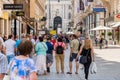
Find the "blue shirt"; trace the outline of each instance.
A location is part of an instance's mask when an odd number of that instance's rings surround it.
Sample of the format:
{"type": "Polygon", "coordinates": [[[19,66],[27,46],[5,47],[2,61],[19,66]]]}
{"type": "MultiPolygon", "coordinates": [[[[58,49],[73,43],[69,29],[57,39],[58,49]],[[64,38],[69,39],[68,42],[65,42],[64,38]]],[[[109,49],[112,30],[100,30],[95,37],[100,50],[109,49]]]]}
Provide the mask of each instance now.
{"type": "Polygon", "coordinates": [[[52,46],[51,42],[46,42],[46,44],[48,48],[47,52],[48,54],[52,54],[53,48],[53,44],[52,46]]]}
{"type": "Polygon", "coordinates": [[[21,42],[21,40],[17,39],[19,40],[16,40],[15,48],[19,48],[18,47],[21,42]]]}

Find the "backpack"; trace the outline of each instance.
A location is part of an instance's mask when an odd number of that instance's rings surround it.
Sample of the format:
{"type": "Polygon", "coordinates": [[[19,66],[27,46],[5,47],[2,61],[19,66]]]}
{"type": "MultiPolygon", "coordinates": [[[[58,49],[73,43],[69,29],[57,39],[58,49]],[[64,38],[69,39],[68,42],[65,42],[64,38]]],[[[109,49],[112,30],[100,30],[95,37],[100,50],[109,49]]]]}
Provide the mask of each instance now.
{"type": "Polygon", "coordinates": [[[58,46],[56,48],[56,53],[59,54],[63,54],[64,48],[62,46],[63,42],[60,46],[57,42],[58,46]]]}

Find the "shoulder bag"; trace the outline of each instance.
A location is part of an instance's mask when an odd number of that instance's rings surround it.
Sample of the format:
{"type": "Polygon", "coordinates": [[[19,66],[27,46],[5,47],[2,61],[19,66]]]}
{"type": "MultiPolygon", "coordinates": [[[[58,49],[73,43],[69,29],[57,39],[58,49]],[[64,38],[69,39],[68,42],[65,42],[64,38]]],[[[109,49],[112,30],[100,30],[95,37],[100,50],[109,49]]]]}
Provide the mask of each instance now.
{"type": "Polygon", "coordinates": [[[79,63],[83,64],[87,63],[87,58],[89,51],[88,49],[86,56],[84,56],[82,55],[79,60],[79,63]]]}

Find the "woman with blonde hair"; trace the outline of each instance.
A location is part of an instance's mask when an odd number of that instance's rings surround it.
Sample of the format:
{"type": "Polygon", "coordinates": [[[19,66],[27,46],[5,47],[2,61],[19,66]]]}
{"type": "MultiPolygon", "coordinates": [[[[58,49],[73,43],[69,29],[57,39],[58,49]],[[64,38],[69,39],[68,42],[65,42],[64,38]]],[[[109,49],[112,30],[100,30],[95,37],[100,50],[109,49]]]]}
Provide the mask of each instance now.
{"type": "Polygon", "coordinates": [[[86,56],[87,56],[87,63],[82,64],[84,65],[84,67],[85,79],[88,80],[89,69],[92,61],[94,61],[94,51],[91,41],[87,36],[84,41],[84,45],[83,45],[78,53],[76,61],[78,59],[79,55],[86,56]]]}

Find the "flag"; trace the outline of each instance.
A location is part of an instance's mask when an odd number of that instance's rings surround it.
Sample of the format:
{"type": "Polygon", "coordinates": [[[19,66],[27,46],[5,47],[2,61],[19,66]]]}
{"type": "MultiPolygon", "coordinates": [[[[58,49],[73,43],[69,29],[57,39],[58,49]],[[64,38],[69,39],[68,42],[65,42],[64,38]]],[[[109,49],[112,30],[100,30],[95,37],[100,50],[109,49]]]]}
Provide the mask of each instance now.
{"type": "Polygon", "coordinates": [[[82,0],[79,0],[80,5],[79,3],[80,9],[80,10],[84,10],[84,4],[82,0]]]}

